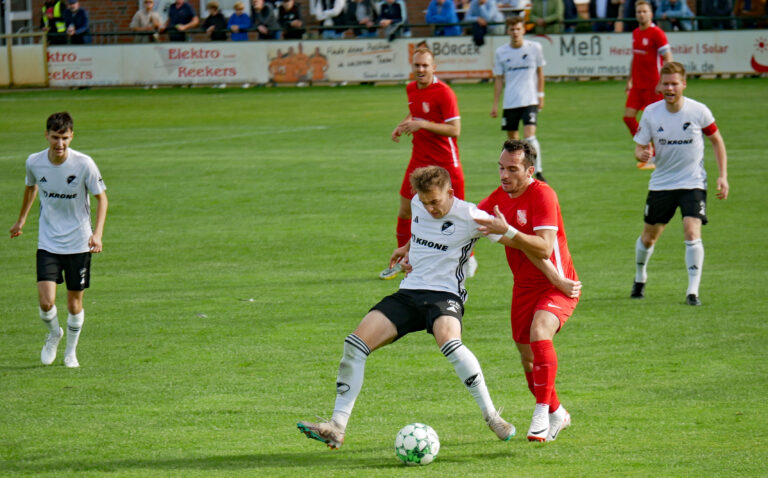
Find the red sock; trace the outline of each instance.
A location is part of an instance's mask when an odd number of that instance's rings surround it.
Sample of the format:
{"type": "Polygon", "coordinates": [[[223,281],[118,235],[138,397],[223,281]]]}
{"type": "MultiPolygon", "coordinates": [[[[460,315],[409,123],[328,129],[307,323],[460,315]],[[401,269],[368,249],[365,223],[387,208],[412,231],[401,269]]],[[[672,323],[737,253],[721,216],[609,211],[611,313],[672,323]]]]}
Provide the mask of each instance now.
{"type": "Polygon", "coordinates": [[[633,137],[636,134],[639,127],[639,125],[635,117],[623,117],[623,120],[629,129],[630,132],[633,137]]]}
{"type": "MultiPolygon", "coordinates": [[[[560,402],[556,392],[556,388],[553,388],[550,397],[550,413],[552,413],[560,407],[560,402]]],[[[533,377],[533,372],[525,372],[525,376],[528,384],[528,388],[535,397],[533,377]]]]}
{"type": "Polygon", "coordinates": [[[411,237],[411,219],[406,219],[398,217],[397,222],[396,235],[398,247],[401,247],[409,242],[411,237]]]}
{"type": "Polygon", "coordinates": [[[525,372],[526,382],[527,380],[529,391],[530,389],[531,393],[535,396],[534,382],[533,379],[533,372],[525,372]]]}
{"type": "Polygon", "coordinates": [[[534,367],[533,371],[534,393],[536,397],[536,402],[542,404],[547,404],[551,405],[551,398],[554,388],[557,369],[557,356],[553,344],[551,340],[536,341],[531,343],[531,347],[534,357],[533,363],[534,367]]]}

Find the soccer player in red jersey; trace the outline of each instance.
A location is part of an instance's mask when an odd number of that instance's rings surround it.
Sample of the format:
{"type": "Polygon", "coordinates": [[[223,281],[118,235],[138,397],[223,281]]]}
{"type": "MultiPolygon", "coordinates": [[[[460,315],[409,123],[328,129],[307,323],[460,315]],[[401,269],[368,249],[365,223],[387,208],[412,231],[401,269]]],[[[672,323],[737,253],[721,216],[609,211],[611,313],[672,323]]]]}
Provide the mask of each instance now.
{"type": "Polygon", "coordinates": [[[497,216],[492,220],[475,219],[484,234],[501,234],[505,236],[499,242],[504,244],[508,263],[514,277],[514,283],[511,310],[511,323],[513,338],[520,353],[523,367],[529,388],[536,398],[536,405],[527,437],[531,441],[554,441],[561,430],[570,425],[570,415],[560,403],[555,388],[557,357],[553,344],[553,338],[573,312],[579,300],[581,286],[569,253],[562,217],[557,196],[550,186],[533,178],[535,153],[530,144],[519,140],[506,140],[499,161],[500,187],[477,205],[480,209],[497,216]],[[549,268],[537,266],[543,259],[549,268]],[[558,287],[553,284],[565,282],[568,287],[558,287]]]}
{"type": "MultiPolygon", "coordinates": [[[[445,168],[449,172],[453,189],[456,197],[464,200],[464,176],[456,140],[460,136],[461,127],[459,110],[455,94],[449,86],[438,79],[435,75],[436,66],[433,52],[427,48],[417,48],[413,55],[412,67],[415,80],[407,85],[409,113],[392,132],[392,140],[398,142],[403,134],[412,135],[412,154],[402,182],[396,232],[398,248],[406,244],[411,240],[411,199],[414,195],[409,182],[409,176],[417,168],[435,165],[445,168]]],[[[399,263],[379,273],[380,279],[393,279],[402,271],[399,263]]],[[[468,270],[468,277],[472,276],[476,267],[475,260],[472,256],[468,270]]]]}
{"type": "MultiPolygon", "coordinates": [[[[659,83],[660,79],[659,71],[663,64],[672,61],[671,50],[664,32],[652,22],[653,16],[651,5],[644,0],[640,0],[635,4],[636,12],[636,18],[639,24],[632,34],[632,42],[633,56],[630,68],[630,75],[626,87],[627,97],[623,119],[633,137],[636,133],[638,128],[637,113],[648,105],[662,99],[659,83]]],[[[653,162],[644,163],[638,162],[638,169],[654,169],[653,162]]]]}

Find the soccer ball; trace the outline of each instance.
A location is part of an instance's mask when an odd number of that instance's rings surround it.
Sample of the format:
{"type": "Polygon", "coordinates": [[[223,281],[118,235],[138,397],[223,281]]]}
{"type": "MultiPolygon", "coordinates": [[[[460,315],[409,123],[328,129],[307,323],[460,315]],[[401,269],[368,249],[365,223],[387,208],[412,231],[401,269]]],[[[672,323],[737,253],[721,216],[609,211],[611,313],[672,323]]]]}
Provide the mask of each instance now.
{"type": "Polygon", "coordinates": [[[439,439],[436,433],[430,426],[420,423],[412,423],[402,428],[397,434],[395,442],[395,451],[396,455],[401,461],[407,465],[426,465],[432,462],[436,457],[439,451],[440,445],[439,439]]]}

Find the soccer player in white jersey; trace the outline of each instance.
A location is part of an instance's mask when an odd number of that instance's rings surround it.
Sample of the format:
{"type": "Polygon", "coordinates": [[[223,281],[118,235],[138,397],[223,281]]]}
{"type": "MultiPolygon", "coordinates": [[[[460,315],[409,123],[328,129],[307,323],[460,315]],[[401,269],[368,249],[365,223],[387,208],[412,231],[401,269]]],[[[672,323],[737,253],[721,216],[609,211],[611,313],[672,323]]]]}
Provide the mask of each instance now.
{"type": "MultiPolygon", "coordinates": [[[[395,250],[391,258],[391,265],[401,261],[407,274],[396,293],[384,298],[369,311],[352,334],[347,336],[336,382],[337,393],[334,410],[330,421],[317,423],[300,422],[296,425],[308,437],[323,442],[335,450],[343,444],[346,427],[356,399],[362,387],[365,364],[370,353],[412,332],[424,330],[433,335],[441,351],[453,366],[457,374],[480,408],[487,424],[501,440],[509,440],[515,433],[515,428],[500,416],[490,397],[480,365],[473,353],[462,343],[461,336],[464,305],[467,295],[464,285],[468,261],[474,245],[482,235],[473,219],[477,217],[491,217],[472,204],[455,197],[448,171],[438,165],[416,169],[410,176],[410,182],[416,194],[411,201],[412,217],[411,241],[395,250]]],[[[493,236],[492,240],[498,241],[501,236],[493,236]]]]}
{"type": "Polygon", "coordinates": [[[41,353],[41,362],[47,366],[54,362],[63,331],[59,324],[55,302],[57,285],[66,281],[67,293],[67,336],[64,363],[69,368],[79,367],[76,349],[84,320],[83,301],[84,290],[89,287],[91,254],[102,252],[102,239],[108,204],[105,186],[97,166],[89,156],[69,148],[73,135],[73,120],[67,111],[51,115],[47,121],[45,136],[50,148],[29,156],[26,162],[26,185],[19,219],[10,229],[10,238],[19,237],[39,190],[40,198],[39,232],[37,255],[37,274],[40,315],[49,332],[41,353]],[[91,229],[91,220],[89,192],[97,201],[95,228],[91,229]]]}
{"type": "Polygon", "coordinates": [[[536,151],[535,178],[541,181],[545,181],[542,173],[541,148],[536,136],[538,112],[544,107],[544,79],[543,68],[546,64],[541,45],[524,39],[525,29],[523,17],[515,16],[506,19],[507,31],[511,39],[510,43],[500,46],[495,53],[493,71],[495,76],[493,105],[490,114],[495,119],[498,114],[498,105],[502,90],[504,90],[503,100],[502,129],[506,131],[509,139],[519,139],[519,124],[522,119],[524,139],[532,145],[536,151]]]}
{"type": "Polygon", "coordinates": [[[636,143],[635,156],[639,162],[648,162],[652,156],[652,142],[655,147],[656,168],[651,176],[644,214],[645,224],[641,235],[636,242],[636,274],[631,294],[631,298],[644,298],[647,275],[646,268],[655,244],[679,206],[683,221],[685,248],[685,261],[689,276],[686,303],[693,306],[701,305],[699,291],[704,255],[704,250],[701,238],[701,226],[707,223],[706,208],[706,172],[704,166],[704,146],[703,135],[707,136],[712,144],[719,172],[716,184],[718,199],[727,199],[729,191],[727,176],[727,157],[725,145],[711,112],[704,104],[683,96],[686,85],[686,73],[682,63],[668,62],[661,70],[661,80],[664,99],[648,106],[641,117],[640,128],[633,138],[636,143]]]}

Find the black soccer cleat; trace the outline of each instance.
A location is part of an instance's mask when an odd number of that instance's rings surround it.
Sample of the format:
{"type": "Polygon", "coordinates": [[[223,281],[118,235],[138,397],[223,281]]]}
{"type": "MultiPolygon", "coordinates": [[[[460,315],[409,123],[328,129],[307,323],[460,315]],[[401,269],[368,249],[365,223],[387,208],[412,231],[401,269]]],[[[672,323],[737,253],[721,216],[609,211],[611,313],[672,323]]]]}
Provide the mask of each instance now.
{"type": "Polygon", "coordinates": [[[688,294],[686,298],[686,301],[687,305],[692,306],[700,306],[703,304],[702,303],[697,295],[693,294],[688,294]]]}
{"type": "Polygon", "coordinates": [[[640,299],[644,298],[645,285],[647,284],[639,282],[634,282],[630,296],[632,298],[636,299],[640,299]]]}

